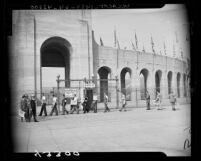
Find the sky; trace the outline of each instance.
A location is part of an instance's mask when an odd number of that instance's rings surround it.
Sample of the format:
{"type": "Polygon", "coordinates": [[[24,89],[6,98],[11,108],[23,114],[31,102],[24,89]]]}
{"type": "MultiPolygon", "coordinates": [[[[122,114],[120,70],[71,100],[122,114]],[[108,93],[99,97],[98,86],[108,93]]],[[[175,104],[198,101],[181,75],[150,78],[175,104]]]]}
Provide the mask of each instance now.
{"type": "MultiPolygon", "coordinates": [[[[184,58],[189,57],[188,52],[188,46],[186,40],[187,28],[188,24],[187,17],[187,13],[184,5],[169,4],[160,9],[107,9],[91,10],[92,18],[92,30],[94,30],[95,38],[96,42],[100,45],[100,37],[101,37],[105,47],[106,46],[114,47],[114,30],[116,30],[116,33],[121,49],[133,50],[132,49],[131,41],[135,45],[135,32],[137,37],[138,43],[138,50],[142,51],[144,45],[145,52],[152,52],[151,41],[151,35],[153,40],[156,53],[164,55],[164,44],[165,42],[167,56],[173,57],[173,45],[174,43],[176,52],[175,56],[181,60],[181,49],[183,52],[184,58]],[[176,44],[176,34],[178,41],[176,44]]],[[[42,70],[43,78],[42,83],[44,87],[56,87],[56,77],[59,73],[62,79],[64,79],[64,68],[44,68],[44,66],[42,70]]]]}
{"type": "Polygon", "coordinates": [[[151,39],[151,35],[154,42],[154,48],[156,52],[160,53],[160,49],[163,55],[164,53],[164,42],[166,47],[166,52],[168,56],[173,56],[173,42],[174,42],[176,50],[178,50],[176,57],[180,58],[181,52],[181,48],[185,57],[187,56],[186,41],[187,28],[188,24],[187,17],[187,12],[184,5],[179,4],[170,4],[158,9],[130,9],[96,10],[92,10],[92,28],[95,33],[95,39],[100,45],[100,36],[105,46],[109,46],[114,47],[114,30],[116,30],[117,36],[121,49],[126,49],[131,50],[132,48],[131,42],[135,43],[135,32],[137,37],[138,43],[138,48],[141,52],[144,44],[144,49],[148,52],[152,52],[151,39]],[[178,41],[176,44],[176,34],[178,41]]]}

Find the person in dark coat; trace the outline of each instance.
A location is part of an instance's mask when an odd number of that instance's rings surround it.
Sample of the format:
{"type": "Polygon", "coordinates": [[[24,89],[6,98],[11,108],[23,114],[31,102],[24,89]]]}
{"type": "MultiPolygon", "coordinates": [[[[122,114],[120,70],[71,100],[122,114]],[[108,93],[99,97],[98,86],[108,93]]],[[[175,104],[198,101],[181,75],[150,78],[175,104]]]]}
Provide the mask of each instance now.
{"type": "Polygon", "coordinates": [[[62,106],[62,111],[64,116],[66,111],[67,115],[68,113],[68,112],[65,107],[67,103],[67,97],[66,99],[64,94],[63,93],[62,106]]]}
{"type": "Polygon", "coordinates": [[[36,118],[36,105],[35,96],[32,96],[30,101],[31,111],[32,111],[30,117],[30,122],[31,120],[32,115],[34,119],[34,122],[39,122],[36,118]]]}
{"type": "Polygon", "coordinates": [[[147,110],[150,110],[150,95],[148,91],[146,91],[146,98],[147,110]]]}
{"type": "Polygon", "coordinates": [[[31,111],[30,106],[30,100],[27,94],[25,94],[24,98],[24,102],[22,103],[24,103],[25,117],[26,122],[30,122],[30,109],[31,111]]]}
{"type": "Polygon", "coordinates": [[[25,118],[26,109],[25,108],[25,95],[23,95],[21,100],[20,103],[20,110],[21,112],[19,113],[23,113],[23,116],[21,116],[21,122],[23,122],[23,118],[25,118]]]}
{"type": "Polygon", "coordinates": [[[87,112],[88,114],[89,110],[89,102],[87,97],[85,97],[83,104],[83,110],[85,114],[87,112]]]}

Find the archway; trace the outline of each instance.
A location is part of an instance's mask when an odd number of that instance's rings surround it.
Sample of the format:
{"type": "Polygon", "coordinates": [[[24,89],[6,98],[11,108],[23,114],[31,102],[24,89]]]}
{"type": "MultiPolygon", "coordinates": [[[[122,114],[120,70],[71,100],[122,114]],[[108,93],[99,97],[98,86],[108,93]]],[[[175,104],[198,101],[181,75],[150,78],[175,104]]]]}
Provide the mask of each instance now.
{"type": "Polygon", "coordinates": [[[104,67],[106,66],[99,68],[98,72],[99,76],[100,79],[104,79],[102,80],[100,80],[100,102],[103,102],[104,100],[104,94],[105,92],[108,96],[108,77],[111,72],[111,69],[108,67],[104,67]]]}
{"type": "Polygon", "coordinates": [[[177,73],[177,91],[178,99],[180,96],[180,80],[181,74],[179,73],[177,73]]]}
{"type": "Polygon", "coordinates": [[[148,75],[149,73],[147,69],[142,69],[140,72],[140,89],[141,99],[145,99],[147,88],[147,83],[148,75]]]}
{"type": "Polygon", "coordinates": [[[168,82],[168,94],[170,94],[172,90],[172,73],[173,72],[169,71],[167,76],[168,82]]]}
{"type": "MultiPolygon", "coordinates": [[[[64,72],[64,79],[66,80],[70,79],[70,56],[72,52],[72,47],[70,43],[66,40],[64,38],[58,37],[51,37],[44,41],[42,45],[40,50],[41,62],[41,91],[42,89],[42,69],[43,67],[54,68],[63,68],[64,72]]],[[[64,85],[66,87],[70,87],[70,81],[66,81],[64,85]]],[[[55,80],[51,80],[55,82],[56,81],[56,77],[55,76],[55,80]]],[[[43,79],[47,79],[49,78],[45,78],[43,79]]],[[[51,73],[50,74],[51,76],[51,73]]]]}
{"type": "Polygon", "coordinates": [[[160,88],[161,80],[162,74],[161,70],[157,70],[155,74],[155,86],[156,88],[155,92],[156,90],[155,94],[157,94],[158,91],[159,93],[161,89],[160,88]]]}
{"type": "Polygon", "coordinates": [[[186,78],[186,74],[183,74],[183,81],[184,93],[184,97],[188,96],[187,95],[187,85],[186,78]]]}
{"type": "Polygon", "coordinates": [[[121,92],[123,92],[126,96],[126,100],[129,101],[131,100],[131,69],[127,67],[126,67],[122,69],[120,74],[121,84],[121,92]]]}

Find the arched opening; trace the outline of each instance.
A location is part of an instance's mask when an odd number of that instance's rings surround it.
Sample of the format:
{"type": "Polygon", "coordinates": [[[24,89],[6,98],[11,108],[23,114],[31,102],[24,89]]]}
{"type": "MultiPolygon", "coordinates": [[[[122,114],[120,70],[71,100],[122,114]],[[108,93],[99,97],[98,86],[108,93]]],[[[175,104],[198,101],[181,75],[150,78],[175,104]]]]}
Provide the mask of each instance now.
{"type": "Polygon", "coordinates": [[[108,92],[108,79],[110,72],[111,74],[111,69],[108,67],[101,67],[101,69],[100,67],[98,71],[99,77],[100,79],[104,79],[105,80],[100,80],[100,102],[103,102],[104,100],[104,93],[108,94],[106,95],[110,94],[108,92]]]}
{"type": "Polygon", "coordinates": [[[173,72],[169,71],[167,76],[168,82],[168,94],[170,94],[172,90],[172,73],[173,72]]]}
{"type": "Polygon", "coordinates": [[[180,80],[181,74],[179,73],[177,73],[177,91],[178,99],[180,96],[180,80]]]}
{"type": "Polygon", "coordinates": [[[183,74],[183,81],[184,93],[184,97],[188,96],[187,95],[187,85],[186,78],[186,74],[183,74]]]}
{"type": "MultiPolygon", "coordinates": [[[[52,71],[63,71],[63,76],[59,77],[66,80],[70,79],[70,56],[72,51],[72,47],[70,43],[66,40],[64,38],[58,37],[52,37],[48,39],[42,44],[40,52],[41,52],[41,88],[43,91],[42,87],[48,85],[42,85],[43,80],[49,80],[53,83],[56,84],[56,78],[54,75],[54,79],[52,76],[54,72],[52,71]],[[46,74],[44,77],[43,69],[48,69],[49,73],[50,74],[44,73],[46,74]]],[[[66,81],[63,86],[66,87],[70,87],[70,81],[66,81]]]]}
{"type": "Polygon", "coordinates": [[[159,71],[156,71],[155,76],[155,88],[156,86],[155,94],[158,94],[156,93],[161,91],[160,90],[161,78],[162,74],[161,70],[157,70],[159,71]]]}
{"type": "Polygon", "coordinates": [[[131,69],[126,67],[124,68],[123,68],[120,74],[121,82],[121,91],[125,94],[127,102],[128,101],[132,100],[131,99],[131,69]]]}
{"type": "Polygon", "coordinates": [[[147,85],[148,71],[147,69],[142,69],[140,72],[140,90],[141,98],[143,101],[146,97],[147,85]]]}

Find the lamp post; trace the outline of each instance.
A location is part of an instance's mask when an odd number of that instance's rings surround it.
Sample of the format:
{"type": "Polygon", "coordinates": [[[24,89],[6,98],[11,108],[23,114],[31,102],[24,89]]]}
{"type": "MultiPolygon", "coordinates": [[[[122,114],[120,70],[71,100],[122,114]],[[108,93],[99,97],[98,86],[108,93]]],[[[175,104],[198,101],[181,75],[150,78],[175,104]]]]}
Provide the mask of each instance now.
{"type": "Polygon", "coordinates": [[[56,82],[57,80],[57,90],[58,104],[58,108],[60,114],[60,95],[59,91],[60,79],[60,75],[58,74],[57,78],[56,82]]]}

